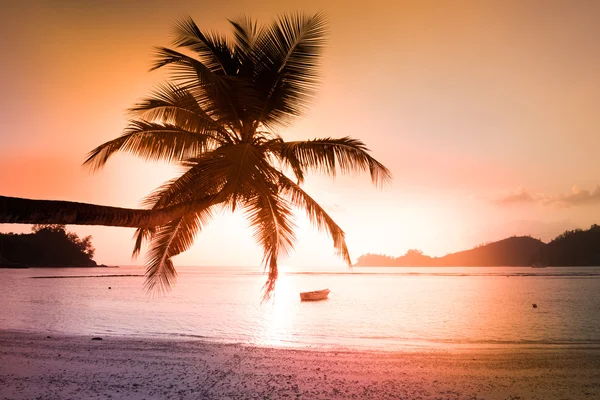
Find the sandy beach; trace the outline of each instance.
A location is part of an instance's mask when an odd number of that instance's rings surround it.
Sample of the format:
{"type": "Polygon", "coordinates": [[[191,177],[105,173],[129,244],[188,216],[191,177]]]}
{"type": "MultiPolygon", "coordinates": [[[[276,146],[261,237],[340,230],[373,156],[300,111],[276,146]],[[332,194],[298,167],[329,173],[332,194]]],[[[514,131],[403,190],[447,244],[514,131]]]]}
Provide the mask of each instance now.
{"type": "Polygon", "coordinates": [[[274,399],[282,398],[325,399],[545,399],[600,399],[600,349],[486,349],[416,350],[395,352],[330,351],[251,347],[237,344],[221,344],[197,340],[193,341],[107,337],[93,341],[91,336],[68,336],[10,332],[0,332],[0,398],[5,399],[274,399]]]}

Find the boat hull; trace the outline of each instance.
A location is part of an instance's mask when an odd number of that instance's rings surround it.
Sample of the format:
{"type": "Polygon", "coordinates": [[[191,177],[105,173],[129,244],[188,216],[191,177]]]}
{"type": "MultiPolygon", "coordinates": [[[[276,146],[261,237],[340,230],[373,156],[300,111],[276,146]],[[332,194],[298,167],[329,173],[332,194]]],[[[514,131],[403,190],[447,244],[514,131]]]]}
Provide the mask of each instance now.
{"type": "Polygon", "coordinates": [[[325,290],[320,290],[308,292],[302,292],[300,293],[300,297],[301,301],[313,301],[326,300],[330,291],[329,289],[323,289],[325,290]]]}

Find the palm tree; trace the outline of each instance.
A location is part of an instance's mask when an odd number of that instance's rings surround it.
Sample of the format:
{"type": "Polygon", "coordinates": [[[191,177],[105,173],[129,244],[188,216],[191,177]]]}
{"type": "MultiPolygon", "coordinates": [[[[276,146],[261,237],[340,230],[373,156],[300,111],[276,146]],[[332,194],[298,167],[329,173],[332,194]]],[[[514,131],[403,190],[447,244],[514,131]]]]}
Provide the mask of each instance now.
{"type": "Polygon", "coordinates": [[[337,172],[369,171],[374,184],[381,185],[392,179],[389,170],[372,157],[362,141],[348,137],[285,142],[279,134],[280,130],[305,111],[318,83],[318,63],[326,34],[326,20],[322,14],[307,16],[296,14],[282,17],[263,27],[247,17],[232,22],[233,38],[202,32],[191,18],[184,18],[175,24],[174,48],[156,48],[156,58],[152,70],[164,67],[172,69],[171,81],[160,86],[145,99],[130,109],[132,120],[121,136],[99,146],[90,152],[84,164],[92,170],[100,169],[117,152],[129,153],[145,159],[171,162],[185,167],[180,176],[165,183],[144,199],[145,210],[131,210],[65,202],[61,203],[69,222],[57,217],[58,211],[49,203],[45,205],[34,200],[0,198],[0,222],[48,223],[91,223],[136,227],[134,256],[138,255],[144,240],[149,242],[145,287],[163,289],[171,286],[177,274],[171,258],[191,247],[196,234],[221,210],[242,210],[264,252],[263,262],[268,271],[264,297],[271,295],[278,275],[277,260],[293,248],[295,241],[293,208],[303,209],[316,227],[329,233],[337,253],[347,264],[351,263],[343,231],[316,201],[301,188],[305,174],[312,170],[334,177],[337,172]],[[64,210],[74,208],[79,211],[69,213],[64,210]],[[11,201],[15,204],[11,208],[5,205],[11,201]]]}

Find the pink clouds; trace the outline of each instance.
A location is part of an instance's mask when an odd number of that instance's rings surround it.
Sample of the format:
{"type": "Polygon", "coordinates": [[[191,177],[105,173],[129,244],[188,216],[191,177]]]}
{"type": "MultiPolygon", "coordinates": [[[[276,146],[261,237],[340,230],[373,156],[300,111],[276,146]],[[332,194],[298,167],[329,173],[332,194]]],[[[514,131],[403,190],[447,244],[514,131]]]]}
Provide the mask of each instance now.
{"type": "Polygon", "coordinates": [[[600,184],[592,191],[580,188],[574,184],[571,193],[564,194],[551,195],[543,194],[532,194],[524,188],[519,188],[515,191],[507,194],[495,200],[494,203],[501,205],[509,205],[533,203],[539,204],[545,206],[553,206],[563,208],[600,204],[600,184]]]}
{"type": "Polygon", "coordinates": [[[509,193],[493,201],[498,204],[502,204],[507,205],[511,204],[526,203],[534,202],[535,198],[527,191],[523,188],[519,188],[514,192],[509,193]]]}

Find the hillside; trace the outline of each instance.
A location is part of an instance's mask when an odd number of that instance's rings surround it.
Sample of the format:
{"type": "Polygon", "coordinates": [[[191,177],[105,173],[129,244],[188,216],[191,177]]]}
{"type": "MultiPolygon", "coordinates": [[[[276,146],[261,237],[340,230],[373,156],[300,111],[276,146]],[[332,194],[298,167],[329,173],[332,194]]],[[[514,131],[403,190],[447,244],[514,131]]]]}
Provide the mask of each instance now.
{"type": "Polygon", "coordinates": [[[547,244],[530,236],[512,237],[477,247],[469,250],[452,253],[442,257],[430,257],[417,250],[409,250],[405,255],[398,257],[392,257],[384,255],[368,254],[359,257],[355,266],[532,266],[535,262],[550,266],[600,266],[600,226],[594,224],[588,231],[580,230],[568,231],[560,235],[547,244]]]}
{"type": "Polygon", "coordinates": [[[445,256],[437,259],[437,265],[452,266],[531,266],[536,260],[538,251],[546,245],[543,241],[526,236],[521,237],[512,237],[495,242],[472,249],[451,254],[445,256]]]}
{"type": "Polygon", "coordinates": [[[596,266],[600,265],[600,226],[594,224],[588,231],[579,230],[567,231],[553,240],[541,249],[539,256],[540,261],[544,264],[550,266],[561,266],[565,265],[580,266],[596,266]]]}

